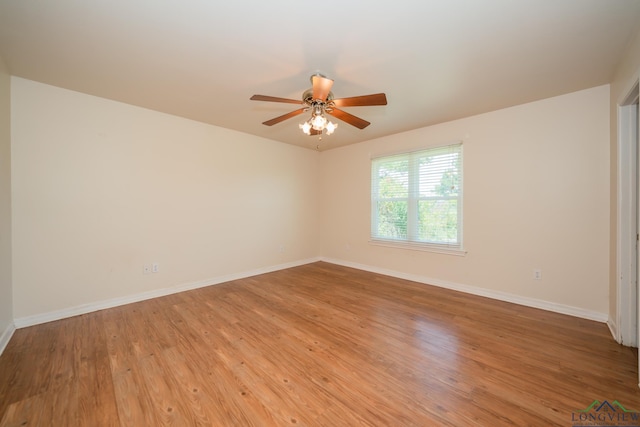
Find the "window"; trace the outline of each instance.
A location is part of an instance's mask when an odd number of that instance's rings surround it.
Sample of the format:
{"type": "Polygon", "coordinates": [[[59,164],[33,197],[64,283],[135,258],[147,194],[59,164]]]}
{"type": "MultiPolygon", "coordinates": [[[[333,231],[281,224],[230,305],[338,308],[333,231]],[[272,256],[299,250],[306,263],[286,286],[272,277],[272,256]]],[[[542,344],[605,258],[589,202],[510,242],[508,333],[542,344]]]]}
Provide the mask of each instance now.
{"type": "Polygon", "coordinates": [[[371,212],[371,238],[374,243],[398,243],[428,249],[462,251],[462,143],[452,145],[372,159],[371,212]]]}

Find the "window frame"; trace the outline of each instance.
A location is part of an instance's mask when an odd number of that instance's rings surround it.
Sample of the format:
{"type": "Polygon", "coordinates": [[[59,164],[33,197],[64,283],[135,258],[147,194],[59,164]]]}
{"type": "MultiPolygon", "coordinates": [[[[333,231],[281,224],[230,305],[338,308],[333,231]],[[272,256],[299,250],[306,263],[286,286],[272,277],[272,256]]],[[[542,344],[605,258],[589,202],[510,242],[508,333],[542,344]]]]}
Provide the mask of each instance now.
{"type": "Polygon", "coordinates": [[[377,155],[371,157],[370,200],[370,238],[369,243],[375,245],[405,249],[425,251],[462,256],[467,254],[463,247],[463,209],[464,187],[463,181],[464,163],[463,145],[462,140],[437,146],[425,147],[415,150],[377,155]],[[419,183],[419,161],[411,160],[431,154],[435,156],[438,151],[452,150],[459,151],[460,165],[458,172],[459,180],[459,195],[425,196],[419,194],[417,187],[419,183]],[[446,243],[422,241],[417,238],[419,226],[419,202],[426,200],[457,200],[457,241],[453,243],[446,243]],[[406,197],[398,198],[381,198],[373,191],[377,188],[379,167],[375,165],[382,160],[390,160],[394,158],[401,160],[406,158],[409,162],[407,178],[408,193],[406,197]],[[406,239],[400,238],[387,238],[375,235],[378,228],[378,204],[382,201],[407,201],[407,222],[406,239]]]}

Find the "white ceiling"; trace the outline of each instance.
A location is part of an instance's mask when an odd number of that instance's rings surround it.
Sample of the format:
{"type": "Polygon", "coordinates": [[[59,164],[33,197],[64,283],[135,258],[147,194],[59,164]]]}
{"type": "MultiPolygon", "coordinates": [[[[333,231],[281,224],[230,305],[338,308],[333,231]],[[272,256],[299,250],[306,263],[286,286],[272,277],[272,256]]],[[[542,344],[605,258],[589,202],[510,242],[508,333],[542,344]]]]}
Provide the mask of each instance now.
{"type": "Polygon", "coordinates": [[[0,0],[0,55],[13,75],[313,149],[318,145],[317,137],[304,136],[298,128],[302,115],[269,128],[260,123],[298,108],[292,104],[249,101],[253,93],[296,99],[310,86],[309,76],[318,71],[335,80],[333,91],[337,98],[385,92],[388,106],[349,107],[344,110],[373,123],[363,131],[341,122],[334,135],[324,136],[319,149],[328,149],[608,83],[628,41],[640,27],[640,0],[405,0],[382,2],[283,0],[256,1],[168,0],[0,0]]]}

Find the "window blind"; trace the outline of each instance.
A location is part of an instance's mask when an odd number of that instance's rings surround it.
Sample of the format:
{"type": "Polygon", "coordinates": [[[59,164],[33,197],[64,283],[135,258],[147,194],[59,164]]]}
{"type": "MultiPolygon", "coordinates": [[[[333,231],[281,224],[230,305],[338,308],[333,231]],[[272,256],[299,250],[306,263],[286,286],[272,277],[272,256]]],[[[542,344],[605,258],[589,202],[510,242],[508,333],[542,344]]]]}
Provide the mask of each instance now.
{"type": "Polygon", "coordinates": [[[371,239],[376,240],[407,242],[416,244],[435,245],[455,249],[461,249],[462,243],[462,143],[382,157],[372,159],[371,195],[371,239]]]}

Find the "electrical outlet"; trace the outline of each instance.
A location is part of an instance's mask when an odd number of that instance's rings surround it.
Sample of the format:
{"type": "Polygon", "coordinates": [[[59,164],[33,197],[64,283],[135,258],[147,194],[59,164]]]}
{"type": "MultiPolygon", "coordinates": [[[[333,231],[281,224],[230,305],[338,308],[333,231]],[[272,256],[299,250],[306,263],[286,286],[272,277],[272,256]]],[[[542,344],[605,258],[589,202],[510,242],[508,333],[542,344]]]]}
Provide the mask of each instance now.
{"type": "Polygon", "coordinates": [[[151,265],[148,264],[144,264],[143,269],[143,274],[150,274],[151,272],[151,265]]]}
{"type": "Polygon", "coordinates": [[[541,270],[539,269],[534,269],[533,272],[533,279],[536,280],[541,280],[542,276],[541,274],[541,270]]]}
{"type": "Polygon", "coordinates": [[[157,263],[153,263],[152,266],[152,273],[158,273],[159,271],[159,264],[157,263]]]}

